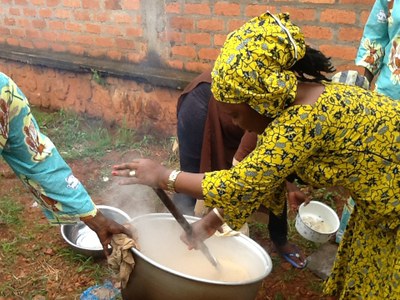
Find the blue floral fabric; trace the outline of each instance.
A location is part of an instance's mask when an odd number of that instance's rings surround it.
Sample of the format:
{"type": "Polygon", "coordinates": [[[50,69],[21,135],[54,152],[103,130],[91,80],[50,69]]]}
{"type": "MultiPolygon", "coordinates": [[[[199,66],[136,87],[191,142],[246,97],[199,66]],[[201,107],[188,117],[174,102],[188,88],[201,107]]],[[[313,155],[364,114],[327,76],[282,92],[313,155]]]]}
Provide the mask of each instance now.
{"type": "Polygon", "coordinates": [[[94,203],[81,183],[73,174],[70,168],[63,159],[50,139],[41,133],[35,119],[31,113],[28,101],[22,92],[12,80],[4,74],[0,72],[0,154],[32,194],[51,223],[55,224],[76,222],[79,218],[84,217],[94,216],[97,210],[94,203]]]}

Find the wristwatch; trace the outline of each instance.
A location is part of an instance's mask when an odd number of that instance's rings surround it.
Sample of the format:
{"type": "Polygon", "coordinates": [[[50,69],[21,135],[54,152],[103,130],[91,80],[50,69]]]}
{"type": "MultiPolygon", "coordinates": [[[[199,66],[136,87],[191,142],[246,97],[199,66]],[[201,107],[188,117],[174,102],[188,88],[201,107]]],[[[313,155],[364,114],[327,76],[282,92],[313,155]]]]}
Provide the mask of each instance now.
{"type": "Polygon", "coordinates": [[[175,192],[175,184],[177,177],[182,171],[178,170],[173,170],[170,174],[168,180],[167,187],[168,191],[175,192]]]}

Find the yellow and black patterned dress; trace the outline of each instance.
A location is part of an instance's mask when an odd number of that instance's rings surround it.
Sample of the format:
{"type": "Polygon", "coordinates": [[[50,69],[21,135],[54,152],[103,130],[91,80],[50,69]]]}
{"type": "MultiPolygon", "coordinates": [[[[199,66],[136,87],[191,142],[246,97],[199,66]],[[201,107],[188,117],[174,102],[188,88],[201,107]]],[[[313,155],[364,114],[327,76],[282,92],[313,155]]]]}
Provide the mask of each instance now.
{"type": "Polygon", "coordinates": [[[240,228],[248,216],[262,204],[278,214],[282,211],[284,199],[278,197],[283,187],[283,183],[288,175],[294,172],[303,180],[315,186],[325,187],[332,186],[343,186],[349,190],[356,203],[356,207],[340,246],[332,274],[326,283],[325,293],[338,296],[342,299],[400,299],[400,151],[400,103],[361,88],[347,86],[337,83],[324,83],[325,90],[315,105],[295,105],[288,108],[270,124],[260,137],[258,146],[243,162],[230,170],[206,173],[202,185],[206,205],[223,208],[228,224],[235,228],[240,228]]]}

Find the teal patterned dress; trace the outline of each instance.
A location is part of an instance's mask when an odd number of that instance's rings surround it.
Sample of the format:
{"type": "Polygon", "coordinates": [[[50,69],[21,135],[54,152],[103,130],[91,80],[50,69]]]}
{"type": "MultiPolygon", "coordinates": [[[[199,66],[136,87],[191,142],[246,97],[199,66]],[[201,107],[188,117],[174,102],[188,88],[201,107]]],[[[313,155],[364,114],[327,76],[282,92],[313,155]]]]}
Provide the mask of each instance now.
{"type": "Polygon", "coordinates": [[[375,85],[375,90],[396,100],[400,100],[400,1],[396,0],[376,0],[364,29],[364,33],[359,47],[356,59],[356,65],[362,66],[368,69],[372,74],[377,75],[375,85]]]}
{"type": "Polygon", "coordinates": [[[40,133],[37,123],[31,113],[28,101],[22,92],[12,80],[4,74],[0,72],[0,154],[30,191],[51,223],[55,224],[75,222],[81,218],[94,216],[97,210],[94,203],[81,183],[72,173],[71,169],[62,158],[49,138],[40,133]]]}

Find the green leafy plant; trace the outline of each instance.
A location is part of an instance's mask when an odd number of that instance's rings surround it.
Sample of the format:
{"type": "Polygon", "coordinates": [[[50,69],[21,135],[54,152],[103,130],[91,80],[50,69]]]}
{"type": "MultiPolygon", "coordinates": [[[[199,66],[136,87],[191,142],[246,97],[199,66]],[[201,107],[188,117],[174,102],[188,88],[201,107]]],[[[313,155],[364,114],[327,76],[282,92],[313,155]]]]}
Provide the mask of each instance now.
{"type": "Polygon", "coordinates": [[[95,69],[91,69],[92,75],[92,80],[96,82],[98,84],[104,86],[108,85],[107,84],[106,80],[103,77],[103,76],[100,71],[99,71],[95,69]]]}

